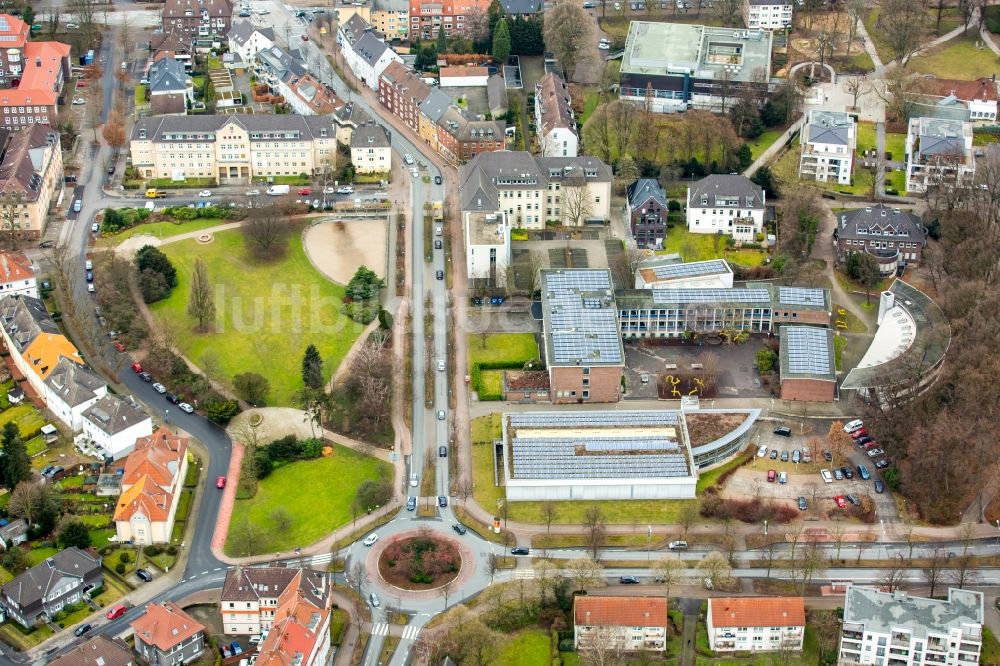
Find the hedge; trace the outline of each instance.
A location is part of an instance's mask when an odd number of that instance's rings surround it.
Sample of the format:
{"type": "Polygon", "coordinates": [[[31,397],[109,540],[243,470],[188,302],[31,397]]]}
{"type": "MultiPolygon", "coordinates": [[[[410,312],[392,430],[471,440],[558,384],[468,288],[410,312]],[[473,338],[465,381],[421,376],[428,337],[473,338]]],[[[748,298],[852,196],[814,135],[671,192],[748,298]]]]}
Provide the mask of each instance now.
{"type": "Polygon", "coordinates": [[[493,400],[502,400],[502,395],[488,392],[482,382],[482,370],[519,370],[524,367],[524,361],[484,361],[482,362],[474,363],[470,371],[470,382],[476,391],[480,401],[493,400]]]}

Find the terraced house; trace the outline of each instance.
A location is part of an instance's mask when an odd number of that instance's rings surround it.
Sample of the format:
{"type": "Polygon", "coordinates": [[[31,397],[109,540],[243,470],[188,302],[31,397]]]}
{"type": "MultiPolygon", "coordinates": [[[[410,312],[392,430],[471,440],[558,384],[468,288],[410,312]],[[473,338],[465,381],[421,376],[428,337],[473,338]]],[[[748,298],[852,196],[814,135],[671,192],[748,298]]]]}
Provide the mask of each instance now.
{"type": "Polygon", "coordinates": [[[63,165],[59,133],[46,125],[34,125],[18,133],[0,128],[0,231],[6,234],[13,232],[18,239],[37,240],[46,229],[50,206],[56,200],[63,186],[63,165]]]}
{"type": "Polygon", "coordinates": [[[327,116],[271,115],[255,115],[171,117],[170,116],[141,118],[136,122],[131,135],[130,150],[134,167],[139,170],[143,178],[211,178],[222,184],[247,184],[254,180],[275,176],[313,175],[322,172],[324,166],[336,158],[336,132],[333,121],[327,116]]]}
{"type": "Polygon", "coordinates": [[[121,482],[122,492],[116,504],[114,518],[119,542],[133,542],[139,545],[170,542],[175,518],[188,465],[187,457],[188,439],[176,436],[167,427],[160,427],[154,434],[137,439],[133,450],[125,460],[121,482]]]}

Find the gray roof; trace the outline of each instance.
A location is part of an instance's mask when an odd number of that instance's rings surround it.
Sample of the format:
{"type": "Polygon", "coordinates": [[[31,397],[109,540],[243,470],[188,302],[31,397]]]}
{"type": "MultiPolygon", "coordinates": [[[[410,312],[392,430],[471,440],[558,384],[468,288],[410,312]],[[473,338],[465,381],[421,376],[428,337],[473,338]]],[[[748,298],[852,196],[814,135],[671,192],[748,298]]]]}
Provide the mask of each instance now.
{"type": "Polygon", "coordinates": [[[909,242],[926,243],[925,229],[920,218],[912,213],[881,204],[837,213],[837,236],[842,239],[860,239],[879,238],[887,236],[909,242]]]}
{"type": "Polygon", "coordinates": [[[63,402],[71,407],[75,407],[95,398],[97,391],[106,386],[106,382],[85,367],[66,358],[62,357],[54,368],[45,379],[45,383],[63,402]]]}
{"type": "Polygon", "coordinates": [[[256,32],[273,42],[275,41],[275,36],[273,28],[269,27],[256,27],[250,20],[240,20],[234,22],[232,27],[226,37],[233,41],[240,47],[244,45],[252,36],[256,32]]]}
{"type": "Polygon", "coordinates": [[[364,34],[372,28],[371,24],[361,17],[359,13],[354,13],[347,22],[342,25],[340,29],[344,34],[348,44],[353,44],[359,41],[364,34]]]}
{"type": "Polygon", "coordinates": [[[681,262],[678,254],[663,255],[640,261],[636,269],[639,272],[650,270],[657,281],[681,280],[712,275],[732,274],[732,270],[724,259],[715,259],[685,263],[681,262]]]}
{"type": "Polygon", "coordinates": [[[206,11],[210,17],[231,17],[233,12],[233,4],[228,0],[166,0],[163,6],[162,15],[164,19],[171,18],[184,18],[186,11],[191,11],[195,17],[200,17],[202,9],[206,11]]]}
{"type": "Polygon", "coordinates": [[[61,334],[60,330],[47,311],[43,302],[39,299],[28,296],[18,295],[8,295],[0,300],[0,323],[17,348],[17,353],[22,353],[39,334],[61,334]]]}
{"type": "Polygon", "coordinates": [[[947,635],[952,630],[972,626],[981,626],[984,620],[984,600],[981,592],[950,588],[947,600],[911,596],[904,592],[888,593],[870,587],[850,586],[847,591],[844,607],[843,627],[848,630],[848,625],[861,624],[866,632],[890,634],[896,628],[909,630],[913,638],[926,639],[930,633],[947,635]]]}
{"type": "Polygon", "coordinates": [[[359,40],[353,44],[352,49],[360,57],[369,65],[374,66],[386,51],[390,50],[387,44],[374,33],[369,31],[363,34],[359,40]]]}
{"type": "Polygon", "coordinates": [[[706,196],[708,200],[707,207],[713,207],[725,205],[718,200],[722,198],[738,198],[738,202],[733,206],[741,208],[762,209],[764,205],[764,193],[762,188],[752,182],[746,176],[727,174],[712,174],[689,187],[690,195],[690,207],[703,207],[700,200],[706,196]]]}
{"type": "Polygon", "coordinates": [[[121,398],[112,394],[108,394],[84,411],[83,415],[86,419],[106,433],[112,435],[119,433],[150,418],[145,412],[121,398]]]}
{"type": "Polygon", "coordinates": [[[639,208],[646,202],[651,199],[659,203],[665,208],[667,207],[667,199],[665,190],[656,179],[648,178],[640,178],[629,186],[627,192],[627,197],[630,206],[633,210],[639,208]]]}
{"type": "Polygon", "coordinates": [[[577,269],[557,270],[541,270],[543,328],[546,347],[546,362],[549,367],[560,366],[623,366],[624,353],[614,297],[611,275],[609,269],[577,269]]]}
{"type": "Polygon", "coordinates": [[[814,379],[832,381],[836,381],[836,373],[834,353],[834,333],[831,329],[808,326],[799,326],[785,325],[780,328],[780,357],[781,379],[814,379]]]}
{"type": "Polygon", "coordinates": [[[429,118],[432,122],[436,123],[452,104],[452,100],[448,95],[438,88],[433,88],[428,96],[419,105],[421,112],[429,118]]]}
{"type": "Polygon", "coordinates": [[[299,49],[293,49],[286,51],[277,46],[273,46],[259,51],[255,56],[263,67],[280,78],[291,75],[300,76],[307,72],[307,67],[301,59],[299,49]]]}
{"type": "Polygon", "coordinates": [[[936,118],[919,118],[919,155],[924,156],[940,155],[945,156],[965,156],[965,150],[964,135],[968,124],[961,121],[936,118]]]}
{"type": "Polygon", "coordinates": [[[818,143],[848,146],[850,139],[850,128],[854,123],[853,119],[847,113],[817,110],[812,110],[809,115],[806,132],[807,142],[812,143],[818,143]]]}
{"type": "Polygon", "coordinates": [[[16,537],[22,536],[27,533],[28,529],[26,521],[22,518],[17,518],[6,525],[0,528],[0,535],[4,540],[11,541],[16,537]]]}
{"type": "Polygon", "coordinates": [[[187,142],[203,142],[216,140],[214,135],[230,123],[234,123],[251,133],[251,141],[301,140],[321,137],[324,129],[328,137],[334,137],[333,122],[324,116],[305,116],[294,114],[234,114],[228,115],[159,116],[139,118],[134,125],[131,137],[135,141],[143,131],[147,138],[159,142],[167,141],[166,136],[177,137],[168,139],[187,142]]]}
{"type": "Polygon", "coordinates": [[[356,127],[372,119],[368,113],[359,105],[352,102],[348,102],[331,114],[338,123],[344,125],[352,125],[356,127]]]}
{"type": "Polygon", "coordinates": [[[171,58],[164,58],[151,65],[149,73],[149,87],[150,93],[162,93],[185,92],[187,87],[187,75],[183,64],[171,58]]]}
{"type": "Polygon", "coordinates": [[[385,127],[375,122],[369,122],[359,126],[352,134],[351,141],[351,147],[362,148],[383,148],[390,147],[391,144],[389,132],[385,127]]]}
{"type": "Polygon", "coordinates": [[[743,288],[663,288],[620,290],[615,293],[619,309],[636,308],[649,308],[665,306],[671,309],[680,309],[696,306],[725,304],[743,307],[775,308],[786,307],[790,309],[829,312],[832,308],[830,293],[828,289],[809,289],[790,287],[779,287],[768,283],[750,282],[743,288]]]}
{"type": "Polygon", "coordinates": [[[55,554],[16,577],[2,587],[3,595],[13,600],[19,607],[24,608],[42,601],[65,577],[74,577],[82,580],[96,569],[100,571],[100,558],[96,558],[88,553],[75,547],[69,547],[55,554]]]}
{"type": "Polygon", "coordinates": [[[519,15],[532,15],[542,13],[543,3],[539,0],[500,0],[500,4],[504,15],[510,16],[519,15]]]}
{"type": "Polygon", "coordinates": [[[487,90],[488,104],[491,112],[494,116],[501,115],[501,112],[507,109],[508,101],[506,87],[503,77],[499,73],[489,76],[487,83],[487,90]]]}

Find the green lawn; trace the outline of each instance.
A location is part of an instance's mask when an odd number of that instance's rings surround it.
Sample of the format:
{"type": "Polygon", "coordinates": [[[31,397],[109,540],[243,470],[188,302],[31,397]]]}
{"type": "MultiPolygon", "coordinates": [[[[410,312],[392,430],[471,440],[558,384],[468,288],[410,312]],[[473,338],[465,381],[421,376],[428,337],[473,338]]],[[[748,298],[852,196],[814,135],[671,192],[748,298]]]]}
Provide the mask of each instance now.
{"type": "Polygon", "coordinates": [[[887,155],[890,155],[892,160],[902,162],[904,158],[906,137],[907,134],[886,132],[885,149],[887,155]]]}
{"type": "Polygon", "coordinates": [[[103,236],[98,242],[102,245],[117,245],[134,235],[145,234],[162,239],[221,225],[228,224],[228,220],[212,219],[198,219],[194,220],[178,222],[168,221],[161,221],[138,225],[122,231],[116,234],[103,236]]]}
{"type": "Polygon", "coordinates": [[[47,450],[48,445],[44,438],[40,435],[29,440],[25,443],[27,452],[30,457],[33,457],[47,450]]]}
{"type": "Polygon", "coordinates": [[[26,553],[26,557],[30,565],[34,566],[42,562],[48,558],[56,554],[60,549],[53,547],[40,548],[33,548],[26,553]]]}
{"type": "Polygon", "coordinates": [[[492,362],[525,361],[539,358],[539,350],[533,334],[527,333],[500,333],[487,335],[485,339],[479,334],[471,334],[467,335],[468,355],[468,360],[470,367],[475,363],[492,362]]]}
{"type": "Polygon", "coordinates": [[[308,344],[315,344],[323,357],[325,375],[330,377],[363,328],[339,313],[345,289],[341,286],[330,282],[313,268],[305,255],[299,233],[292,234],[285,259],[269,264],[254,263],[246,258],[243,236],[238,229],[215,234],[213,243],[202,245],[191,238],[162,247],[178,271],[178,285],[169,298],[151,306],[154,315],[178,335],[174,341],[191,360],[205,368],[205,354],[213,358],[207,372],[215,378],[228,384],[236,373],[250,371],[258,372],[267,378],[271,387],[269,405],[291,405],[294,392],[302,388],[300,360],[308,344]],[[186,312],[195,258],[203,259],[215,294],[217,314],[212,333],[193,334],[194,323],[186,312]]]}
{"type": "Polygon", "coordinates": [[[988,666],[994,666],[1000,663],[1000,643],[988,627],[983,627],[983,644],[981,654],[981,663],[988,666]]]}
{"type": "Polygon", "coordinates": [[[764,131],[757,139],[750,141],[749,145],[751,150],[751,156],[752,160],[758,159],[784,132],[786,128],[777,128],[764,131]]]}
{"type": "Polygon", "coordinates": [[[876,130],[875,123],[869,122],[859,122],[857,125],[857,139],[856,152],[861,153],[867,150],[871,150],[876,148],[876,130]]]}
{"type": "Polygon", "coordinates": [[[907,69],[914,72],[934,75],[940,78],[969,80],[981,77],[988,77],[1000,70],[1000,58],[984,46],[977,48],[977,43],[980,39],[977,31],[973,30],[958,38],[949,41],[911,60],[907,69]]]}
{"type": "Polygon", "coordinates": [[[696,666],[772,666],[776,663],[780,663],[786,666],[814,666],[820,662],[819,647],[817,642],[810,629],[807,625],[802,652],[791,654],[785,659],[776,662],[774,653],[764,653],[742,657],[729,656],[719,657],[705,657],[701,653],[709,653],[707,633],[703,622],[699,622],[696,638],[696,648],[699,653],[696,659],[696,666]]]}
{"type": "Polygon", "coordinates": [[[33,438],[46,423],[46,421],[42,415],[30,402],[25,402],[11,407],[0,413],[0,429],[9,422],[15,422],[19,429],[22,437],[28,437],[33,438]]]}
{"type": "Polygon", "coordinates": [[[134,98],[136,108],[143,106],[146,100],[146,85],[141,84],[136,86],[134,93],[134,98]]]}
{"type": "Polygon", "coordinates": [[[549,666],[552,661],[550,636],[542,629],[530,629],[517,634],[504,641],[503,647],[498,656],[489,664],[493,666],[549,666]]]}
{"type": "Polygon", "coordinates": [[[583,113],[581,114],[580,121],[581,126],[585,124],[590,115],[599,104],[600,98],[598,91],[594,88],[591,87],[586,89],[584,93],[584,100],[583,113]]]}
{"type": "Polygon", "coordinates": [[[681,224],[670,228],[664,242],[664,250],[660,251],[661,254],[674,253],[680,253],[685,262],[699,261],[717,258],[724,258],[733,264],[748,266],[760,266],[768,253],[761,250],[745,249],[732,249],[727,247],[724,237],[719,240],[715,234],[701,234],[689,233],[685,225],[681,224]]]}
{"type": "Polygon", "coordinates": [[[880,58],[883,64],[890,62],[893,57],[892,53],[881,34],[881,30],[876,27],[880,9],[876,7],[866,14],[862,14],[862,19],[868,34],[871,39],[880,58]]]}
{"type": "Polygon", "coordinates": [[[835,367],[837,371],[842,371],[842,360],[843,352],[847,345],[847,339],[841,335],[836,335],[834,339],[835,367]]]}
{"type": "Polygon", "coordinates": [[[390,464],[374,458],[367,457],[334,443],[333,455],[319,459],[292,463],[279,468],[260,483],[256,495],[250,499],[236,501],[231,520],[225,549],[227,554],[234,556],[241,555],[241,527],[247,521],[256,526],[261,535],[250,554],[289,550],[297,546],[307,546],[352,520],[351,504],[358,486],[365,480],[374,480],[391,473],[390,464]],[[283,508],[291,519],[291,526],[284,532],[278,532],[273,525],[272,512],[279,507],[283,508]]]}
{"type": "Polygon", "coordinates": [[[886,173],[885,184],[886,189],[892,189],[902,196],[906,191],[906,173],[902,170],[894,170],[894,171],[886,173]]]}

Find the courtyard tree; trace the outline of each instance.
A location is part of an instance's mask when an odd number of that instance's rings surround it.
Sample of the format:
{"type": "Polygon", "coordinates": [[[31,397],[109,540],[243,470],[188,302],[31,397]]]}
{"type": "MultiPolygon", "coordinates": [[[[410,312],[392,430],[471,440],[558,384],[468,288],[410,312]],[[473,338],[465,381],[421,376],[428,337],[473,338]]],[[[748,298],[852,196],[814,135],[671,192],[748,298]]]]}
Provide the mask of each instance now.
{"type": "Polygon", "coordinates": [[[59,531],[58,543],[63,548],[75,547],[80,549],[84,549],[91,546],[91,539],[89,531],[86,525],[80,520],[74,517],[64,522],[59,531]]]}
{"type": "Polygon", "coordinates": [[[243,400],[252,406],[263,406],[270,391],[270,385],[267,379],[258,373],[250,372],[235,375],[233,381],[234,388],[238,396],[243,400]]]}
{"type": "Polygon", "coordinates": [[[496,29],[493,34],[492,49],[492,54],[496,63],[501,64],[506,63],[511,51],[511,40],[508,23],[506,19],[501,19],[497,24],[496,29]]]}
{"type": "Polygon", "coordinates": [[[306,348],[302,361],[302,376],[303,382],[307,388],[315,390],[321,390],[324,384],[323,375],[323,362],[318,350],[315,345],[311,344],[306,348]]]}
{"type": "Polygon", "coordinates": [[[870,304],[872,291],[882,278],[880,267],[875,257],[865,252],[851,252],[848,256],[844,266],[848,275],[866,289],[866,303],[870,304]]]}
{"type": "Polygon", "coordinates": [[[562,192],[562,222],[571,226],[578,226],[593,214],[593,203],[588,184],[582,175],[568,178],[563,185],[562,192]]]}
{"type": "Polygon", "coordinates": [[[755,360],[758,370],[762,375],[771,373],[775,371],[777,366],[778,356],[773,350],[768,347],[763,347],[755,353],[755,360]]]}
{"type": "Polygon", "coordinates": [[[833,455],[836,462],[842,464],[848,457],[851,451],[853,441],[850,435],[844,431],[844,425],[842,421],[834,421],[830,426],[826,437],[829,448],[833,455]]]}
{"type": "Polygon", "coordinates": [[[196,319],[198,323],[198,331],[207,331],[209,323],[216,317],[216,306],[212,287],[209,281],[206,265],[199,257],[195,264],[187,310],[188,314],[196,319]]]}
{"type": "Polygon", "coordinates": [[[0,459],[0,476],[5,487],[11,491],[23,482],[32,479],[32,468],[25,444],[21,437],[20,431],[16,423],[9,421],[4,426],[2,432],[2,451],[3,455],[0,459]]]}
{"type": "Polygon", "coordinates": [[[587,50],[592,41],[593,22],[580,5],[564,2],[547,11],[544,22],[544,41],[547,48],[552,51],[566,75],[566,81],[572,81],[578,65],[589,57],[587,50]]]}

